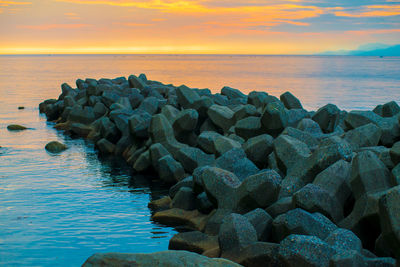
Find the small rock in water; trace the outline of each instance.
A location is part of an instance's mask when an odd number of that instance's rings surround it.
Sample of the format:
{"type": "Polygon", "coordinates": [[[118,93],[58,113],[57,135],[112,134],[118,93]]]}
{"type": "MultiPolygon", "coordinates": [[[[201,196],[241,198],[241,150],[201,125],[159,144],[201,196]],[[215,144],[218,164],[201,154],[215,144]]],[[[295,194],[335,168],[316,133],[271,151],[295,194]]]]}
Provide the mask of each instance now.
{"type": "Polygon", "coordinates": [[[10,131],[19,131],[28,129],[27,127],[20,125],[14,124],[10,124],[12,125],[8,125],[7,128],[10,131]]]}
{"type": "Polygon", "coordinates": [[[45,147],[46,150],[53,153],[59,153],[67,149],[68,147],[64,144],[61,143],[57,141],[50,141],[45,147]]]}
{"type": "Polygon", "coordinates": [[[26,108],[23,106],[19,106],[18,109],[21,110],[26,108]]]}

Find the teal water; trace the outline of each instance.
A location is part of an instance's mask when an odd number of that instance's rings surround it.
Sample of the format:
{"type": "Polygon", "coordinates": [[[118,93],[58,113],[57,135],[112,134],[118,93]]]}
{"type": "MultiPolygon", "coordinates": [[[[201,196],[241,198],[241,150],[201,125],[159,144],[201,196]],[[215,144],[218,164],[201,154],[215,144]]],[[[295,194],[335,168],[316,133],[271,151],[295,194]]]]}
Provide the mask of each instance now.
{"type": "Polygon", "coordinates": [[[166,193],[165,189],[151,182],[148,177],[132,176],[129,168],[120,160],[99,159],[92,145],[80,139],[72,139],[55,130],[38,112],[38,104],[45,99],[59,97],[61,83],[66,82],[73,84],[77,78],[111,78],[133,74],[146,73],[149,79],[180,85],[184,83],[190,87],[209,88],[216,92],[225,85],[241,89],[247,93],[253,90],[265,91],[277,96],[288,90],[300,98],[305,108],[313,110],[330,102],[344,109],[371,109],[375,106],[392,100],[400,101],[400,58],[359,57],[279,56],[198,56],[154,55],[118,56],[108,55],[92,56],[0,56],[0,63],[0,225],[0,266],[79,266],[94,252],[149,252],[167,249],[170,237],[175,233],[174,229],[153,223],[150,219],[151,212],[147,207],[148,202],[166,193]],[[60,140],[71,148],[57,156],[48,154],[44,149],[45,144],[52,140],[60,140]],[[20,132],[8,132],[6,126],[12,123],[22,124],[35,129],[20,132]],[[25,110],[18,110],[17,106],[25,106],[25,110]]]}

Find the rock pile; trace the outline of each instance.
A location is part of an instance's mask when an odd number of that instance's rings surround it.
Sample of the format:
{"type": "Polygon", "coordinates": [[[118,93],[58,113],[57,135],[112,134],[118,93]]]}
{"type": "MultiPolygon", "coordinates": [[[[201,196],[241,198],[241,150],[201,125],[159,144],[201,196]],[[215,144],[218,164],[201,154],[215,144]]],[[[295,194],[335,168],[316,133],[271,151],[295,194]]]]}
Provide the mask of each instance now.
{"type": "Polygon", "coordinates": [[[344,111],[332,104],[325,105],[315,112],[304,110],[299,100],[289,92],[282,94],[279,99],[264,92],[251,92],[248,96],[233,88],[225,87],[215,95],[208,89],[193,89],[183,85],[177,87],[149,80],[142,74],[128,78],[76,80],[77,89],[65,84],[61,86],[62,92],[58,99],[49,99],[40,104],[40,111],[46,114],[48,119],[57,122],[55,127],[68,133],[92,140],[101,154],[121,155],[136,172],[155,172],[162,181],[171,186],[169,197],[148,204],[156,211],[152,220],[169,225],[184,226],[189,232],[179,233],[170,240],[170,249],[186,250],[212,257],[222,257],[246,266],[393,266],[400,257],[400,107],[394,102],[378,106],[372,111],[344,111]]]}

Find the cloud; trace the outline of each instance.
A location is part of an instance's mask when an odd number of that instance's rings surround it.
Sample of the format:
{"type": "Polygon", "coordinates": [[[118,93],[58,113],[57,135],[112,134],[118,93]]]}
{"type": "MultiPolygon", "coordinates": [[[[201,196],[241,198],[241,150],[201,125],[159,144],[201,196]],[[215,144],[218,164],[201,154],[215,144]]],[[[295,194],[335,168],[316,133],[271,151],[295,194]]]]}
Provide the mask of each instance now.
{"type": "Polygon", "coordinates": [[[366,17],[381,17],[392,16],[396,16],[400,15],[400,5],[372,5],[368,6],[364,6],[358,10],[348,11],[340,11],[333,13],[337,16],[342,17],[351,17],[355,18],[366,17]]]}
{"type": "Polygon", "coordinates": [[[29,2],[22,2],[12,1],[0,0],[0,6],[4,6],[19,5],[30,5],[33,3],[29,2]]]}
{"type": "Polygon", "coordinates": [[[86,24],[43,24],[39,25],[20,25],[16,27],[22,29],[40,30],[44,30],[61,29],[77,29],[82,28],[89,27],[92,25],[86,24]]]}

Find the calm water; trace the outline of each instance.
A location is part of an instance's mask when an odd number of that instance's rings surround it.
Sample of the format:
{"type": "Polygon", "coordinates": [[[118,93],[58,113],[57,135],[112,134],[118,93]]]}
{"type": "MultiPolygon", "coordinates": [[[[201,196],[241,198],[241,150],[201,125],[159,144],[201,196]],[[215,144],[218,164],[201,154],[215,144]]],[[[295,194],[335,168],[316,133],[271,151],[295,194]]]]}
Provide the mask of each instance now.
{"type": "Polygon", "coordinates": [[[209,88],[216,92],[225,85],[241,89],[245,92],[264,90],[275,96],[289,90],[300,98],[305,108],[315,109],[329,102],[333,103],[344,109],[371,109],[377,104],[400,99],[400,58],[356,57],[247,56],[6,56],[0,58],[0,224],[0,265],[13,266],[78,266],[93,253],[110,251],[129,252],[149,252],[167,249],[169,238],[175,233],[173,229],[157,225],[150,221],[150,213],[146,203],[166,192],[143,177],[132,177],[124,163],[99,160],[91,144],[78,139],[73,140],[56,131],[43,117],[39,116],[37,106],[42,100],[59,96],[61,82],[73,83],[78,78],[111,78],[133,74],[146,73],[148,78],[178,85],[185,84],[192,87],[209,88]],[[49,140],[57,140],[67,143],[70,148],[58,156],[47,154],[43,147],[49,140]],[[6,126],[12,123],[19,123],[35,129],[16,133],[7,131],[6,126]],[[20,105],[25,106],[26,110],[16,110],[20,105]]]}

